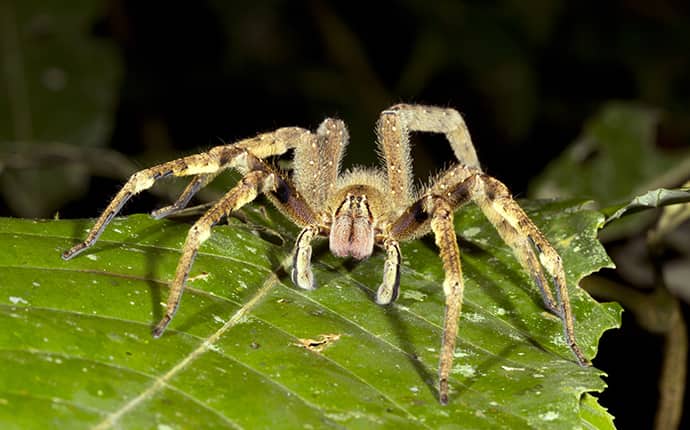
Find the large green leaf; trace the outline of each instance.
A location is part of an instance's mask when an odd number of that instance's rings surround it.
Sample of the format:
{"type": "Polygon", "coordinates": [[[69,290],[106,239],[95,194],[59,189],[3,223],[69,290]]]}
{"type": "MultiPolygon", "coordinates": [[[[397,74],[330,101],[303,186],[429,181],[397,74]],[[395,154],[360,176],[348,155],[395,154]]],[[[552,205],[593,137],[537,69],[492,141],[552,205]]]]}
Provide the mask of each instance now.
{"type": "Polygon", "coordinates": [[[649,211],[619,219],[624,212],[627,216],[645,207],[665,205],[675,201],[688,201],[681,198],[682,190],[666,190],[661,187],[675,187],[686,181],[690,173],[690,152],[686,150],[666,151],[656,144],[659,113],[653,109],[629,102],[610,102],[602,106],[599,112],[587,121],[579,138],[559,157],[551,162],[547,167],[531,184],[530,195],[539,198],[592,198],[608,217],[607,224],[599,238],[605,242],[629,236],[647,227],[653,219],[655,212],[649,211]],[[616,215],[611,214],[620,208],[616,215]]]}
{"type": "Polygon", "coordinates": [[[634,196],[655,188],[678,185],[684,181],[690,173],[690,152],[686,150],[664,151],[656,146],[656,134],[660,115],[655,110],[627,102],[609,102],[603,106],[599,112],[587,121],[579,138],[558,158],[552,161],[531,186],[531,194],[537,197],[561,198],[578,196],[590,198],[605,206],[628,200],[634,196]]]}
{"type": "Polygon", "coordinates": [[[686,203],[690,202],[690,187],[675,189],[666,189],[662,188],[649,191],[643,194],[637,196],[631,200],[622,204],[612,206],[601,210],[606,217],[606,223],[611,222],[625,215],[629,215],[640,211],[667,206],[680,203],[686,203]]]}
{"type": "MultiPolygon", "coordinates": [[[[456,216],[467,284],[448,407],[439,406],[435,384],[443,314],[442,267],[432,240],[405,243],[401,296],[394,306],[380,307],[372,299],[384,261],[380,252],[360,264],[332,257],[324,246],[315,248],[314,269],[320,288],[310,293],[294,288],[280,267],[289,255],[297,231],[275,211],[256,205],[244,211],[246,221],[218,227],[198,256],[178,314],[163,337],[154,341],[149,332],[159,318],[188,224],[153,220],[143,214],[115,220],[95,247],[71,261],[61,261],[60,252],[84,237],[91,221],[36,221],[5,219],[0,222],[0,306],[3,329],[0,333],[0,422],[3,428],[253,428],[606,428],[603,410],[583,393],[604,390],[600,369],[578,367],[564,342],[560,320],[543,310],[539,292],[476,207],[465,208],[456,216]]],[[[604,217],[573,203],[525,203],[531,216],[558,249],[565,262],[579,341],[588,356],[594,356],[601,333],[620,324],[619,305],[596,303],[576,285],[583,276],[612,264],[595,237],[604,217]]]]}

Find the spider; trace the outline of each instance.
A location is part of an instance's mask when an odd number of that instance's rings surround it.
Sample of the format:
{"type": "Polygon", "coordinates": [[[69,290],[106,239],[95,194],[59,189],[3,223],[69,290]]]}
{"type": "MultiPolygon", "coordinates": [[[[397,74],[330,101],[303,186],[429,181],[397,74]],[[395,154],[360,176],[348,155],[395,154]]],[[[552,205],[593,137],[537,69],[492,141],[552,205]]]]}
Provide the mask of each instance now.
{"type": "Polygon", "coordinates": [[[391,304],[399,295],[401,256],[399,243],[433,232],[445,273],[443,284],[445,310],[439,368],[438,394],[440,403],[448,404],[448,381],[453,359],[464,287],[459,249],[453,223],[454,210],[466,203],[475,202],[539,287],[545,308],[561,318],[567,343],[581,366],[591,365],[575,340],[573,318],[560,256],[512,197],[507,187],[496,179],[483,173],[464,120],[456,110],[431,106],[399,104],[382,111],[377,126],[378,146],[385,168],[357,168],[341,173],[340,166],[349,134],[342,121],[330,118],[323,121],[315,133],[299,127],[285,127],[231,144],[214,147],[207,152],[187,156],[134,173],[101,214],[83,242],[62,254],[66,261],[93,245],[107,225],[130,197],[153,186],[158,179],[170,176],[194,176],[175,203],[152,212],[153,217],[159,219],[183,209],[197,191],[227,169],[236,169],[245,176],[204,214],[189,230],[169,293],[165,314],[153,330],[153,337],[161,337],[177,310],[187,278],[199,247],[210,236],[212,226],[231,213],[263,194],[294,223],[301,227],[293,252],[291,278],[297,287],[311,291],[316,286],[311,268],[312,242],[316,237],[327,236],[333,255],[361,260],[370,256],[376,244],[386,252],[382,281],[374,298],[379,305],[391,304]],[[414,186],[411,166],[409,134],[416,131],[444,133],[458,161],[425,187],[418,189],[414,186]],[[293,149],[294,168],[291,174],[280,171],[265,160],[293,149]],[[554,297],[544,271],[550,276],[556,293],[554,297]]]}

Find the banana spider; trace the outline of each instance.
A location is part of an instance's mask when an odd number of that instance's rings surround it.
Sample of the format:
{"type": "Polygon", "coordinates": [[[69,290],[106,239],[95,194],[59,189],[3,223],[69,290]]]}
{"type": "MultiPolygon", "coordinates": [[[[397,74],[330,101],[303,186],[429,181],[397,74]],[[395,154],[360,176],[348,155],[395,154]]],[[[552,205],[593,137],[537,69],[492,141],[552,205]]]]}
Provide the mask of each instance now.
{"type": "Polygon", "coordinates": [[[107,225],[130,197],[153,186],[156,180],[169,176],[193,176],[191,181],[174,204],[152,212],[154,218],[162,218],[185,207],[195,193],[226,169],[233,168],[242,173],[244,177],[192,226],[188,233],[170,290],[165,315],[153,330],[153,337],[161,336],[177,310],[187,278],[199,247],[210,236],[212,226],[227,215],[264,194],[289,218],[301,228],[294,250],[292,280],[300,288],[310,290],[316,287],[311,268],[312,240],[319,236],[328,236],[331,253],[337,256],[362,260],[372,255],[374,244],[382,247],[386,254],[382,281],[376,293],[376,302],[384,306],[395,300],[399,292],[401,256],[399,243],[433,232],[444,267],[445,312],[439,368],[439,400],[443,405],[448,403],[448,380],[452,364],[463,294],[463,283],[460,255],[453,223],[454,210],[469,201],[478,205],[540,289],[545,307],[561,318],[567,343],[581,366],[590,364],[576,342],[572,315],[561,257],[514,200],[505,185],[482,172],[464,120],[456,110],[429,106],[399,104],[383,111],[377,125],[378,144],[386,169],[359,168],[341,173],[340,164],[348,138],[344,122],[334,119],[325,119],[315,133],[296,127],[282,128],[231,144],[215,147],[208,151],[171,161],[134,173],[97,220],[84,241],[62,254],[66,261],[93,245],[107,225]],[[410,158],[409,133],[415,131],[444,133],[458,161],[420,191],[414,188],[410,158]],[[268,157],[281,155],[294,148],[294,172],[289,176],[264,161],[268,157]],[[550,275],[556,294],[555,299],[543,270],[550,275]]]}

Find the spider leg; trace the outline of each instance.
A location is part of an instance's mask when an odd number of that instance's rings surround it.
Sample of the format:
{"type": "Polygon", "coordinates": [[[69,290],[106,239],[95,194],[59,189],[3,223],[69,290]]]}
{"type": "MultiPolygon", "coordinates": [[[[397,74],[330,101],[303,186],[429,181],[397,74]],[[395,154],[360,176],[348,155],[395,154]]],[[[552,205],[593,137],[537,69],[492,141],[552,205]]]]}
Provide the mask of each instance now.
{"type": "MultiPolygon", "coordinates": [[[[530,230],[530,234],[523,235],[509,223],[501,221],[501,227],[498,231],[503,240],[511,247],[520,263],[529,273],[540,290],[545,307],[555,314],[560,315],[561,311],[544,276],[539,260],[535,252],[536,245],[535,238],[538,233],[539,237],[538,242],[542,244],[546,241],[535,226],[530,230]]],[[[457,165],[444,172],[428,192],[437,195],[443,195],[453,207],[457,207],[470,200],[472,194],[468,188],[472,181],[462,184],[474,175],[489,178],[476,168],[469,168],[463,165],[457,165]]],[[[500,184],[500,189],[507,193],[506,187],[500,184]]],[[[528,219],[524,212],[521,215],[528,219]]],[[[485,203],[484,207],[488,207],[485,203]]]]}
{"type": "Polygon", "coordinates": [[[202,188],[209,184],[212,180],[216,178],[220,172],[217,173],[196,175],[190,182],[175,202],[170,205],[158,209],[151,212],[151,216],[155,219],[162,219],[185,208],[194,195],[202,188]]]}
{"type": "Polygon", "coordinates": [[[411,204],[414,194],[409,141],[409,133],[415,131],[441,133],[446,136],[457,159],[466,166],[479,169],[479,162],[466,125],[461,115],[454,109],[449,109],[432,106],[399,104],[382,111],[377,127],[377,134],[379,138],[379,145],[385,161],[391,195],[404,199],[401,204],[411,204]]]}
{"type": "Polygon", "coordinates": [[[199,248],[211,235],[211,228],[221,219],[255,199],[260,192],[275,191],[277,179],[275,174],[270,172],[257,170],[249,173],[234,187],[227,193],[192,226],[188,233],[176,271],[170,289],[165,313],[163,317],[153,330],[153,337],[160,337],[172,319],[179,305],[186,281],[199,248]]]}
{"type": "MultiPolygon", "coordinates": [[[[439,248],[445,274],[443,289],[445,297],[445,313],[439,367],[439,399],[442,404],[447,404],[449,388],[448,381],[452,366],[457,338],[458,326],[462,303],[464,287],[459,250],[453,222],[453,213],[457,203],[451,199],[427,193],[423,197],[410,206],[390,227],[389,234],[397,248],[397,240],[404,240],[432,230],[436,244],[439,248]]],[[[384,281],[377,294],[377,303],[379,300],[378,295],[384,287],[388,272],[384,268],[384,281]]],[[[394,259],[389,248],[387,264],[394,259]]]]}
{"type": "Polygon", "coordinates": [[[503,239],[511,248],[520,262],[531,274],[540,288],[546,306],[561,318],[563,325],[566,342],[580,365],[586,366],[591,364],[578,345],[575,338],[573,318],[562,260],[557,252],[512,197],[506,186],[496,179],[484,174],[473,173],[448,193],[450,201],[470,199],[476,203],[503,239]],[[540,266],[551,276],[556,292],[556,300],[554,300],[540,266]],[[532,244],[536,249],[539,258],[535,255],[532,244]]]}
{"type": "Polygon", "coordinates": [[[301,145],[295,146],[293,180],[298,191],[302,193],[305,199],[315,207],[322,207],[334,191],[340,165],[348,139],[348,133],[344,123],[339,120],[329,118],[323,121],[317,130],[315,138],[301,145]]]}
{"type": "MultiPolygon", "coordinates": [[[[134,173],[111,201],[94,224],[84,241],[76,245],[62,254],[62,258],[67,260],[72,258],[93,245],[106,227],[131,197],[153,186],[158,179],[170,176],[199,176],[216,174],[227,168],[235,168],[243,173],[253,170],[260,163],[260,159],[285,153],[290,148],[301,145],[313,139],[313,135],[309,131],[295,127],[288,127],[240,141],[235,144],[215,147],[205,153],[195,154],[165,163],[134,173]]],[[[280,196],[277,205],[282,206],[289,205],[288,201],[280,202],[280,196]]],[[[294,197],[292,203],[299,204],[294,197]]],[[[288,210],[290,215],[296,210],[288,210]]],[[[304,208],[305,216],[309,211],[304,208]]]]}
{"type": "Polygon", "coordinates": [[[94,244],[105,228],[131,197],[151,187],[160,178],[171,176],[185,176],[216,172],[221,168],[219,160],[209,153],[193,155],[168,162],[134,173],[115,196],[97,220],[84,241],[62,254],[62,258],[66,260],[70,259],[94,244]]]}
{"type": "Polygon", "coordinates": [[[430,225],[435,237],[435,242],[439,248],[445,274],[443,285],[445,297],[445,313],[439,369],[439,399],[442,404],[448,404],[448,381],[453,361],[464,289],[461,266],[459,249],[453,223],[453,209],[444,199],[427,197],[427,213],[431,213],[430,225]]]}
{"type": "MultiPolygon", "coordinates": [[[[305,144],[295,146],[293,180],[298,191],[302,193],[304,199],[316,208],[322,208],[335,189],[341,161],[348,138],[347,129],[342,121],[330,118],[323,121],[317,130],[315,138],[305,144]]],[[[312,241],[317,235],[328,234],[329,225],[311,223],[305,226],[297,238],[293,255],[293,261],[291,275],[293,283],[300,288],[310,290],[315,288],[315,283],[311,267],[312,241]]]]}

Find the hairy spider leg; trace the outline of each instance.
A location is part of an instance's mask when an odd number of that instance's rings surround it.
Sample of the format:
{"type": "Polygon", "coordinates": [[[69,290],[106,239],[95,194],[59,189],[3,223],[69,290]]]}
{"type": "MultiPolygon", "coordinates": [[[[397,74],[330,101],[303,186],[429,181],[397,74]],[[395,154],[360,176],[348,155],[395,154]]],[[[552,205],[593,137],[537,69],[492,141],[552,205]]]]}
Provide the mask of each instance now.
{"type": "Polygon", "coordinates": [[[300,233],[296,241],[292,262],[291,278],[294,284],[302,289],[311,290],[316,288],[311,265],[311,261],[312,249],[311,242],[315,236],[319,233],[319,229],[318,225],[313,224],[305,227],[300,233]]]}
{"type": "Polygon", "coordinates": [[[312,207],[321,209],[317,214],[317,222],[305,226],[298,236],[293,254],[293,262],[291,272],[291,278],[294,284],[300,288],[310,290],[316,287],[311,266],[312,247],[311,243],[316,236],[323,235],[328,235],[330,226],[330,215],[325,207],[330,196],[334,194],[341,163],[345,148],[348,142],[348,134],[345,124],[339,120],[328,118],[321,123],[316,133],[316,137],[307,144],[295,147],[293,181],[297,190],[312,207]]]}
{"type": "Polygon", "coordinates": [[[298,192],[300,192],[313,208],[323,208],[329,197],[335,192],[336,184],[340,169],[341,163],[349,137],[345,124],[339,120],[328,118],[321,123],[317,130],[315,138],[304,144],[295,147],[293,172],[292,179],[298,192]]]}
{"type": "Polygon", "coordinates": [[[445,311],[439,369],[439,399],[442,404],[447,404],[449,388],[448,381],[452,365],[457,338],[458,327],[463,297],[464,286],[461,267],[460,252],[458,245],[453,222],[453,215],[454,209],[443,199],[429,196],[425,199],[428,206],[427,213],[431,214],[430,226],[434,234],[436,244],[439,248],[445,274],[443,289],[445,297],[445,311]]]}
{"type": "Polygon", "coordinates": [[[471,200],[478,206],[516,256],[521,265],[533,276],[542,293],[546,307],[560,317],[563,323],[565,340],[581,366],[592,365],[578,345],[575,337],[572,311],[561,257],[512,197],[506,186],[496,179],[482,173],[473,173],[460,182],[447,193],[448,200],[460,202],[471,200]],[[551,277],[555,288],[557,298],[555,301],[551,294],[542,271],[542,266],[551,277]],[[538,254],[538,259],[535,255],[534,247],[538,254]]]}
{"type": "Polygon", "coordinates": [[[463,164],[469,167],[479,168],[479,162],[471,138],[464,120],[456,110],[430,106],[398,104],[382,112],[377,125],[377,131],[379,147],[386,165],[386,169],[390,191],[393,196],[399,196],[405,200],[404,204],[412,204],[414,200],[413,173],[410,154],[409,133],[414,131],[440,133],[445,135],[457,159],[463,164]]]}
{"type": "Polygon", "coordinates": [[[169,292],[165,314],[161,320],[155,327],[153,331],[153,337],[160,337],[172,319],[178,308],[186,281],[199,248],[211,235],[211,228],[224,217],[235,211],[254,200],[261,192],[275,191],[277,178],[275,174],[265,170],[255,170],[247,174],[191,227],[186,238],[181,256],[169,292]]]}
{"type": "Polygon", "coordinates": [[[216,178],[223,171],[220,170],[214,173],[200,174],[193,177],[193,178],[174,203],[170,205],[160,208],[151,212],[151,216],[155,219],[161,219],[178,212],[185,208],[195,194],[202,188],[206,186],[216,178]]]}
{"type": "MultiPolygon", "coordinates": [[[[585,366],[592,365],[576,342],[572,311],[567,288],[566,279],[561,257],[512,197],[506,186],[496,179],[486,175],[476,175],[470,177],[466,180],[468,188],[473,189],[469,196],[480,208],[496,229],[505,242],[511,247],[521,263],[534,261],[532,243],[538,252],[538,260],[551,277],[555,288],[559,310],[555,313],[560,316],[563,323],[565,337],[569,347],[576,357],[579,364],[585,366]],[[524,241],[525,236],[530,239],[524,241]]],[[[547,288],[545,284],[542,290],[545,298],[546,308],[550,307],[547,300],[553,300],[546,294],[547,288]]],[[[529,271],[541,273],[536,267],[524,266],[529,271]]],[[[536,283],[544,282],[543,277],[536,283]]]]}
{"type": "Polygon", "coordinates": [[[153,333],[156,338],[162,334],[177,310],[188,274],[199,247],[210,235],[211,227],[224,216],[254,200],[259,193],[263,193],[297,225],[310,225],[316,222],[313,210],[300,194],[270,166],[260,159],[256,153],[264,157],[281,154],[292,148],[308,143],[314,136],[309,132],[295,127],[288,127],[241,141],[236,144],[216,147],[206,153],[189,156],[143,170],[132,175],[93,226],[85,241],[75,246],[63,254],[63,259],[70,259],[93,244],[108,224],[131,196],[151,187],[160,177],[196,175],[178,201],[182,201],[195,191],[199,182],[205,182],[224,169],[235,168],[246,176],[193,225],[188,234],[170,291],[165,315],[155,328],[153,333]]]}
{"type": "MultiPolygon", "coordinates": [[[[561,311],[551,291],[533,247],[534,239],[530,236],[523,236],[507,222],[501,222],[501,227],[498,231],[500,236],[513,251],[517,259],[528,272],[540,290],[545,307],[555,314],[560,316],[561,311]]],[[[457,208],[468,200],[471,193],[466,187],[461,184],[473,175],[479,175],[486,178],[479,169],[472,168],[459,164],[449,169],[441,175],[429,191],[432,194],[444,196],[452,206],[457,208]]],[[[512,200],[508,191],[504,185],[499,183],[493,187],[507,193],[506,200],[512,200]]],[[[516,218],[529,220],[526,214],[515,212],[516,218]]],[[[540,234],[540,243],[549,243],[540,234]]],[[[529,231],[535,231],[539,235],[539,230],[535,227],[529,231]]]]}
{"type": "MultiPolygon", "coordinates": [[[[445,272],[444,291],[446,298],[446,310],[439,370],[439,393],[441,402],[446,404],[448,396],[448,378],[452,363],[462,300],[462,274],[457,244],[450,246],[450,236],[456,241],[451,212],[470,200],[477,204],[515,254],[519,262],[530,274],[539,288],[546,308],[560,316],[563,323],[566,341],[580,365],[589,365],[589,361],[582,352],[575,340],[572,313],[562,263],[558,254],[515,201],[502,183],[482,173],[472,141],[462,116],[455,110],[429,106],[419,106],[400,104],[382,112],[378,125],[379,144],[386,163],[388,186],[393,197],[399,195],[410,204],[390,226],[385,238],[404,240],[420,236],[432,230],[440,250],[445,272]],[[416,202],[412,201],[414,196],[408,135],[412,130],[444,133],[459,163],[444,173],[416,202]],[[557,300],[552,294],[542,268],[551,275],[556,290],[557,300]]],[[[386,288],[379,288],[382,303],[386,301],[386,288]]]]}
{"type": "MultiPolygon", "coordinates": [[[[246,157],[250,153],[257,158],[264,158],[276,155],[284,154],[287,150],[310,140],[313,136],[309,131],[296,127],[288,127],[240,141],[233,145],[218,146],[205,153],[191,155],[171,161],[134,173],[115,196],[94,224],[84,241],[76,245],[62,254],[62,259],[69,260],[94,244],[106,227],[131,197],[152,187],[156,181],[162,178],[172,176],[194,176],[214,175],[225,169],[233,167],[244,173],[248,172],[246,157]]],[[[194,192],[194,179],[185,191],[194,192]]],[[[187,198],[184,192],[182,198],[187,198]]]]}
{"type": "Polygon", "coordinates": [[[387,255],[382,283],[377,291],[376,302],[382,304],[389,303],[397,297],[399,286],[399,271],[401,257],[397,239],[411,238],[423,235],[431,228],[440,251],[446,276],[443,286],[446,301],[441,356],[439,367],[439,396],[441,404],[448,404],[448,378],[452,364],[462,300],[463,284],[459,250],[452,221],[454,207],[441,199],[434,199],[429,195],[415,203],[415,194],[408,133],[415,131],[441,133],[445,135],[456,157],[460,162],[479,170],[479,162],[464,120],[456,110],[436,107],[398,104],[382,112],[377,127],[379,145],[385,163],[389,192],[394,199],[399,199],[398,208],[408,208],[398,213],[399,217],[392,225],[384,240],[387,255]]]}

